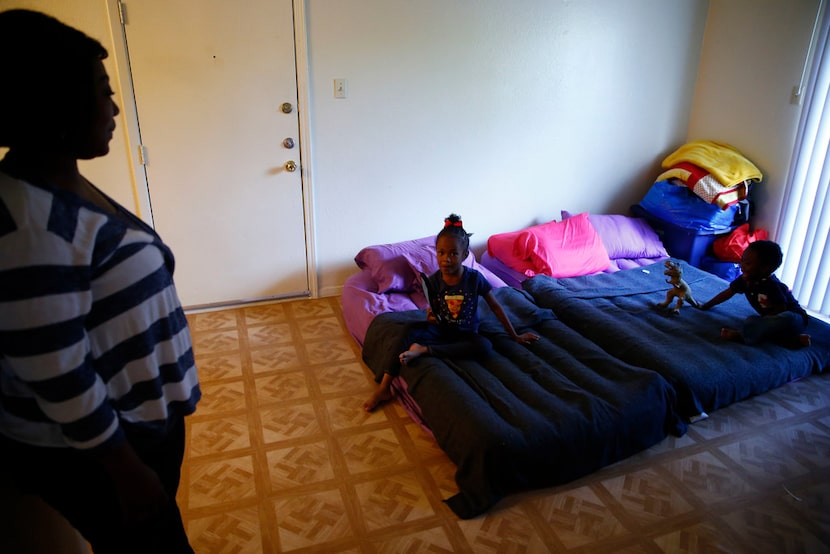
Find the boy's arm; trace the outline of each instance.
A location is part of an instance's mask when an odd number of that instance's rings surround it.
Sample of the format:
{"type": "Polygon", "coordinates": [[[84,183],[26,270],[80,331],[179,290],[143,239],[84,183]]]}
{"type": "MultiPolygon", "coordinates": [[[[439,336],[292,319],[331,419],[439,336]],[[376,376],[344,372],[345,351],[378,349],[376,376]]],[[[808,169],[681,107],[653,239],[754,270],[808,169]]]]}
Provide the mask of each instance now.
{"type": "Polygon", "coordinates": [[[731,298],[736,294],[731,288],[727,288],[708,301],[703,304],[700,304],[699,306],[701,310],[707,310],[731,298]]]}
{"type": "Polygon", "coordinates": [[[525,344],[539,339],[539,336],[534,333],[527,332],[527,333],[518,334],[500,304],[491,290],[484,297],[491,309],[500,321],[510,337],[519,342],[525,344]]]}

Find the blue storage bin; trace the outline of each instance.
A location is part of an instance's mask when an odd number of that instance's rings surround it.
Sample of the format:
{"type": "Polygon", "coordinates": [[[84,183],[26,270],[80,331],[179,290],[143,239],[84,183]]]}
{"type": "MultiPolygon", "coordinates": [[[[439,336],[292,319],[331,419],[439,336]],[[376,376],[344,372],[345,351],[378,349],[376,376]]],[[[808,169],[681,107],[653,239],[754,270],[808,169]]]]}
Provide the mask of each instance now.
{"type": "Polygon", "coordinates": [[[670,256],[684,260],[694,266],[699,267],[704,257],[711,254],[712,245],[717,238],[732,231],[736,226],[729,227],[721,231],[716,232],[684,227],[657,217],[650,213],[638,204],[631,207],[631,211],[633,215],[644,218],[652,227],[658,235],[670,256]]]}
{"type": "Polygon", "coordinates": [[[660,181],[653,184],[638,205],[655,218],[672,223],[681,227],[709,233],[722,233],[747,221],[748,217],[748,201],[742,201],[722,209],[717,205],[708,203],[699,197],[687,187],[675,185],[668,181],[660,181]]]}
{"type": "Polygon", "coordinates": [[[707,272],[712,273],[730,282],[741,275],[740,263],[721,260],[713,256],[704,256],[701,261],[699,267],[707,272]]]}

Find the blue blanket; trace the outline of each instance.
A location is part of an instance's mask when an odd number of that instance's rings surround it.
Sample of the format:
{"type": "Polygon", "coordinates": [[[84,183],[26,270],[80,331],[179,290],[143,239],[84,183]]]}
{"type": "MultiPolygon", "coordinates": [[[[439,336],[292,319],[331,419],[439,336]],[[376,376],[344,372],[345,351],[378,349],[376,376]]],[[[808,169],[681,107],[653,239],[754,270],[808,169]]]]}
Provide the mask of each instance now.
{"type": "MultiPolygon", "coordinates": [[[[471,518],[485,511],[505,495],[525,489],[550,486],[570,481],[654,445],[671,433],[679,436],[687,429],[675,409],[675,392],[658,373],[632,366],[615,358],[532,302],[528,294],[508,287],[493,290],[519,333],[530,329],[542,338],[528,347],[511,340],[485,302],[480,302],[481,334],[493,342],[493,354],[483,359],[442,359],[424,356],[399,369],[438,443],[457,467],[456,480],[460,492],[446,502],[459,517],[471,518]]],[[[377,376],[396,367],[398,354],[407,346],[403,341],[410,326],[422,324],[426,314],[422,311],[381,314],[374,319],[367,332],[363,353],[364,360],[377,376]]]]}
{"type": "MultiPolygon", "coordinates": [[[[681,414],[691,420],[728,405],[830,367],[830,325],[812,317],[806,332],[812,335],[813,346],[798,349],[772,344],[753,346],[723,340],[720,336],[721,327],[737,328],[746,316],[756,313],[742,295],[705,312],[685,304],[678,315],[655,308],[655,304],[664,301],[668,287],[662,263],[614,273],[563,279],[538,276],[524,282],[523,287],[539,306],[551,308],[560,320],[613,356],[632,365],[657,371],[667,379],[676,390],[681,414]]],[[[704,302],[727,287],[728,283],[720,278],[684,263],[684,278],[698,301],[704,302]]]]}

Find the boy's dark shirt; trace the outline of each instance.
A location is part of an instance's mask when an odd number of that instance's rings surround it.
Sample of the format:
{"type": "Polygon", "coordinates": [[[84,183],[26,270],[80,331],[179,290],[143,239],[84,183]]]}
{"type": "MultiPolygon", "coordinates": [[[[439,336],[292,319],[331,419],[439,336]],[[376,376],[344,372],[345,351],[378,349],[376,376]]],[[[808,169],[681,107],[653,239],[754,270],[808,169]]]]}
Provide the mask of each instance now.
{"type": "Polygon", "coordinates": [[[806,325],[808,318],[807,313],[800,305],[791,292],[788,286],[782,283],[774,274],[759,280],[747,281],[741,275],[730,283],[730,289],[736,293],[744,294],[751,305],[761,315],[773,315],[782,311],[789,311],[797,313],[803,317],[806,325]],[[784,310],[779,309],[784,305],[784,310]]]}

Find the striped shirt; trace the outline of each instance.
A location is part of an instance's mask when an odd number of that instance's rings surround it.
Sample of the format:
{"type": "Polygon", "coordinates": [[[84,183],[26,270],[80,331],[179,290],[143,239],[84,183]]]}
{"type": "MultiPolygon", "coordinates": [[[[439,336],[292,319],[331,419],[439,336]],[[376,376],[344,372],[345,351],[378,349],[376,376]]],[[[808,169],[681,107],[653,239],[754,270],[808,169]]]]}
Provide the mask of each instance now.
{"type": "Polygon", "coordinates": [[[124,440],[124,423],[153,432],[164,433],[168,420],[192,413],[201,395],[187,322],[172,281],[173,255],[151,228],[122,208],[118,216],[106,213],[67,191],[29,184],[0,172],[0,431],[9,438],[33,445],[87,449],[112,445],[124,440]]]}

